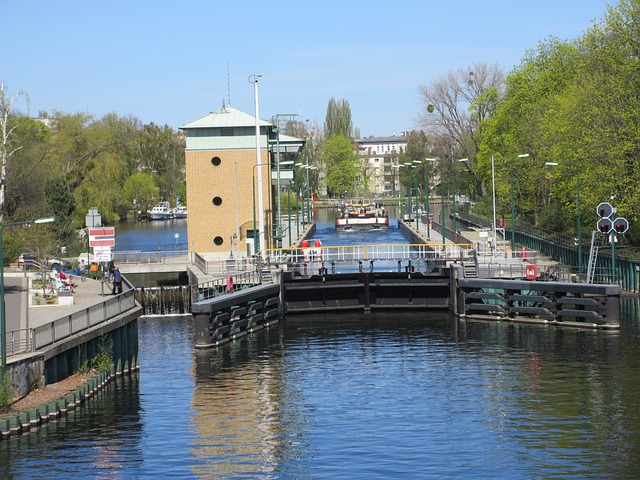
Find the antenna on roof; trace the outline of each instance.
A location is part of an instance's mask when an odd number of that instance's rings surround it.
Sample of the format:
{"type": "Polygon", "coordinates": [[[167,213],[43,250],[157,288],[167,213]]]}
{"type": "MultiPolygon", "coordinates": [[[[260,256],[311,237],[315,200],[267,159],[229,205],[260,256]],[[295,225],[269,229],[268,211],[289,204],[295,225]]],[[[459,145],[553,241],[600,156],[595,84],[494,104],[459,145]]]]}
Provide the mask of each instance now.
{"type": "Polygon", "coordinates": [[[229,68],[229,64],[227,61],[227,69],[228,93],[228,104],[231,105],[230,92],[230,75],[229,68]]]}

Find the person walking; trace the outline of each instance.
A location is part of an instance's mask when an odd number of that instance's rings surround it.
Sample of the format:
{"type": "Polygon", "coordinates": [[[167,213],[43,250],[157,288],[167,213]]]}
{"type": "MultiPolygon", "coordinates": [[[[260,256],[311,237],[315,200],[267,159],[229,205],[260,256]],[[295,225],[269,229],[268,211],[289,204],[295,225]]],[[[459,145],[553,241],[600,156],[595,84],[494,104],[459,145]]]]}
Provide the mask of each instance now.
{"type": "Polygon", "coordinates": [[[120,272],[118,267],[115,267],[115,269],[113,279],[114,288],[113,289],[113,294],[119,294],[123,292],[122,285],[122,277],[121,272],[120,272]]]}

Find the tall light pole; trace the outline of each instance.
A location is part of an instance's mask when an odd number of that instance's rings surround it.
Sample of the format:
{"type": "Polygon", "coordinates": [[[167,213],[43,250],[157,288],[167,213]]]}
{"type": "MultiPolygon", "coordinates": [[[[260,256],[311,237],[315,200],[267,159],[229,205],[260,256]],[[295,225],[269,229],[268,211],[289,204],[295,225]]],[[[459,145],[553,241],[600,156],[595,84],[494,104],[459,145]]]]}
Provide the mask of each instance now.
{"type": "Polygon", "coordinates": [[[492,192],[493,214],[493,233],[492,231],[493,237],[493,256],[495,257],[497,254],[497,242],[496,219],[496,201],[495,178],[495,171],[494,154],[491,158],[492,164],[492,192]]]}
{"type": "Polygon", "coordinates": [[[428,166],[428,162],[434,162],[437,160],[434,158],[425,158],[425,185],[426,197],[425,197],[427,217],[427,239],[430,240],[430,226],[431,222],[430,213],[430,197],[429,199],[430,193],[429,179],[428,166]]]}
{"type": "Polygon", "coordinates": [[[287,186],[288,198],[287,196],[288,202],[288,232],[289,248],[292,244],[291,227],[291,182],[288,182],[287,186]]]}
{"type": "Polygon", "coordinates": [[[410,162],[405,162],[404,165],[407,168],[408,172],[408,219],[410,223],[412,216],[412,171],[411,173],[412,163],[410,162]]]}
{"type": "Polygon", "coordinates": [[[444,200],[445,196],[444,175],[444,157],[441,162],[440,169],[441,193],[441,228],[443,247],[446,243],[446,236],[445,215],[444,200]]]}
{"type": "MultiPolygon", "coordinates": [[[[254,168],[263,164],[261,162],[261,147],[260,126],[259,103],[258,81],[261,75],[254,74],[250,77],[254,85],[255,117],[256,154],[256,163],[254,168]]],[[[259,209],[261,213],[259,221],[259,249],[255,249],[255,236],[256,232],[255,223],[255,193],[254,196],[254,254],[263,250],[265,246],[264,237],[264,211],[262,187],[262,176],[260,176],[258,180],[258,195],[259,209]]]]}
{"type": "Polygon", "coordinates": [[[3,378],[6,371],[7,347],[6,318],[5,311],[4,278],[4,265],[2,245],[2,235],[4,228],[17,225],[22,225],[41,224],[54,222],[56,218],[50,217],[35,220],[33,221],[22,221],[7,223],[0,226],[0,338],[2,343],[0,347],[1,363],[1,373],[3,378]]]}
{"type": "MultiPolygon", "coordinates": [[[[258,252],[257,248],[258,248],[256,233],[256,212],[255,189],[255,176],[256,178],[255,169],[258,167],[271,165],[268,163],[263,163],[261,164],[257,164],[253,166],[252,181],[253,212],[254,243],[254,255],[258,252]]],[[[259,231],[260,244],[259,247],[261,252],[264,248],[264,239],[263,230],[259,231]]],[[[264,210],[261,206],[260,213],[261,226],[260,228],[264,229],[264,210]]],[[[280,164],[285,165],[292,165],[295,163],[292,161],[285,161],[280,164]]],[[[259,173],[258,179],[260,183],[261,176],[259,173]]]]}
{"type": "MultiPolygon", "coordinates": [[[[416,226],[416,230],[418,230],[418,220],[419,222],[418,213],[419,201],[419,197],[420,196],[416,195],[416,213],[415,218],[416,226]]],[[[413,160],[413,165],[411,165],[411,168],[418,168],[417,165],[422,164],[422,160],[413,160]]],[[[410,169],[410,174],[412,175],[411,171],[410,169]]],[[[418,185],[415,186],[418,187],[418,185]]],[[[418,191],[419,193],[419,188],[418,191]]]]}
{"type": "Polygon", "coordinates": [[[292,121],[295,116],[299,114],[277,114],[274,116],[276,127],[276,146],[277,156],[276,161],[277,183],[277,202],[276,221],[277,227],[276,234],[280,242],[281,240],[282,225],[281,216],[281,175],[280,167],[282,163],[281,160],[279,143],[281,126],[282,119],[287,119],[287,121],[292,121]]]}
{"type": "MultiPolygon", "coordinates": [[[[578,264],[579,278],[581,278],[583,271],[582,243],[581,224],[581,212],[580,208],[581,204],[580,187],[580,169],[578,163],[573,164],[576,169],[577,190],[576,195],[577,221],[577,225],[576,226],[577,230],[578,264]]],[[[556,162],[545,162],[545,165],[550,166],[557,166],[560,164],[556,162]]]]}
{"type": "Polygon", "coordinates": [[[235,191],[235,209],[236,219],[235,217],[236,223],[235,239],[236,253],[236,258],[240,257],[239,256],[239,243],[240,239],[239,218],[239,204],[238,185],[237,166],[237,162],[234,162],[234,169],[235,191]]]}
{"type": "MultiPolygon", "coordinates": [[[[268,163],[261,163],[253,166],[252,177],[252,190],[253,212],[253,231],[254,255],[257,255],[264,247],[262,231],[264,227],[264,213],[262,201],[262,198],[259,199],[259,203],[261,214],[261,220],[257,226],[256,221],[256,209],[255,186],[255,174],[256,168],[269,165],[268,163]],[[261,230],[256,230],[258,226],[261,230]]],[[[261,181],[261,175],[259,178],[259,186],[261,181]]]]}
{"type": "MultiPolygon", "coordinates": [[[[455,169],[455,164],[456,163],[452,162],[452,166],[453,190],[453,221],[454,233],[455,243],[458,243],[457,216],[456,207],[457,188],[456,184],[455,169]]],[[[458,159],[458,162],[467,162],[469,158],[458,159]]]]}
{"type": "MultiPolygon", "coordinates": [[[[514,184],[514,164],[515,160],[511,160],[511,173],[510,177],[511,183],[511,235],[512,253],[512,257],[516,255],[515,250],[515,207],[514,184]]],[[[524,158],[529,157],[528,153],[524,154],[521,154],[516,157],[520,158],[524,158]]]]}

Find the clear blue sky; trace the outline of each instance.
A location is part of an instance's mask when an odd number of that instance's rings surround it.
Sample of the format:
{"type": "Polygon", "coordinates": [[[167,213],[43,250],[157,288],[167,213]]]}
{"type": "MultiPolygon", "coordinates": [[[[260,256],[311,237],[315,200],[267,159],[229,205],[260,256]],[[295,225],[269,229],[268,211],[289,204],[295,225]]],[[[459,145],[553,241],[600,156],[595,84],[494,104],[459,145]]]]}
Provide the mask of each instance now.
{"type": "Polygon", "coordinates": [[[21,90],[30,95],[32,117],[40,111],[85,112],[99,117],[110,112],[176,128],[219,108],[229,99],[227,70],[230,74],[230,104],[253,115],[253,86],[247,80],[252,73],[263,75],[259,84],[260,116],[266,120],[277,114],[302,113],[302,118],[323,123],[329,98],[349,100],[354,124],[365,137],[397,134],[418,127],[416,120],[422,106],[417,89],[453,70],[479,62],[496,63],[507,72],[519,63],[526,51],[552,35],[567,40],[579,36],[606,13],[606,0],[486,0],[375,2],[351,1],[259,1],[187,0],[182,2],[129,0],[95,1],[5,0],[1,8],[0,34],[4,48],[0,60],[0,81],[4,81],[11,94],[21,90]]]}

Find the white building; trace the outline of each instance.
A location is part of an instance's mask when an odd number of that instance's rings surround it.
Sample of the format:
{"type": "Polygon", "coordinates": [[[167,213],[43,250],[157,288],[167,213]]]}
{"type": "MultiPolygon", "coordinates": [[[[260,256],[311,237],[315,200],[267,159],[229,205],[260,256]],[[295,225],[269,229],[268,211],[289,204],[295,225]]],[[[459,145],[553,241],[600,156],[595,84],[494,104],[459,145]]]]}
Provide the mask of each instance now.
{"type": "Polygon", "coordinates": [[[369,191],[379,196],[391,195],[396,194],[399,182],[399,169],[392,166],[398,164],[400,155],[406,151],[409,132],[403,132],[401,136],[377,137],[372,136],[356,140],[355,142],[359,155],[366,157],[366,165],[367,179],[365,183],[369,191]]]}

